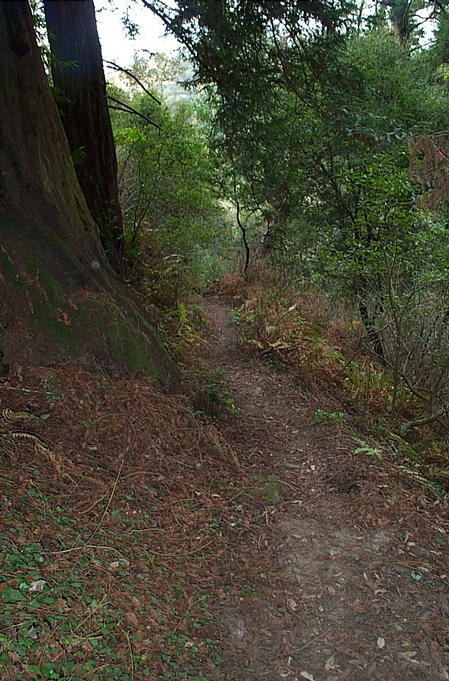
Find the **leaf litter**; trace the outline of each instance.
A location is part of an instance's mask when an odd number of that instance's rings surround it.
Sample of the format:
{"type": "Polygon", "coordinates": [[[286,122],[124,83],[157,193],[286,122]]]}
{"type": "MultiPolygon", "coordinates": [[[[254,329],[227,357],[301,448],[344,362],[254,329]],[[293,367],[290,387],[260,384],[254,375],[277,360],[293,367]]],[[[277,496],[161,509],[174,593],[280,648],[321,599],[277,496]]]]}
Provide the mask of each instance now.
{"type": "Polygon", "coordinates": [[[231,576],[232,563],[239,566],[242,544],[260,523],[260,507],[247,508],[238,500],[247,477],[236,454],[214,423],[196,419],[185,396],[168,396],[157,390],[149,378],[113,378],[73,368],[16,368],[7,379],[8,391],[0,391],[1,404],[17,416],[13,425],[33,437],[22,440],[2,438],[0,490],[2,555],[0,591],[4,602],[12,605],[0,615],[0,664],[2,679],[76,678],[108,679],[108,670],[117,669],[113,678],[162,679],[173,677],[218,679],[219,654],[212,611],[234,591],[241,593],[231,576]],[[47,402],[45,391],[49,381],[56,386],[65,399],[47,402]],[[20,420],[20,411],[49,414],[49,418],[20,420]],[[45,456],[36,441],[43,442],[51,456],[45,456]]]}
{"type": "MultiPolygon", "coordinates": [[[[149,378],[108,377],[74,368],[13,368],[0,392],[1,408],[35,415],[48,414],[47,419],[10,420],[2,426],[0,496],[2,555],[1,561],[0,667],[3,679],[92,679],[213,681],[224,678],[239,681],[260,681],[270,678],[360,681],[364,677],[382,681],[447,679],[449,670],[447,544],[449,522],[447,504],[427,497],[398,471],[386,470],[378,460],[354,454],[353,439],[338,422],[319,426],[312,421],[317,406],[288,375],[257,361],[238,344],[223,302],[207,302],[214,335],[208,360],[225,368],[239,414],[219,419],[197,418],[185,396],[168,396],[157,390],[149,378]],[[8,434],[21,431],[33,437],[18,439],[8,434]]],[[[336,412],[320,394],[320,407],[336,412]]]]}

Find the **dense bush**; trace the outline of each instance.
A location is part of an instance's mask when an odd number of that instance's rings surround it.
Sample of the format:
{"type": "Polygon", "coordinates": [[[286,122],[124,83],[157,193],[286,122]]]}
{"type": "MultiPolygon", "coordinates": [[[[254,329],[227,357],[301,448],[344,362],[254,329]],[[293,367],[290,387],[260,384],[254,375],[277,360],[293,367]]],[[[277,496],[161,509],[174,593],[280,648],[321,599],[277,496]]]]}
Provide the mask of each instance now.
{"type": "Polygon", "coordinates": [[[127,244],[131,267],[131,277],[139,282],[158,302],[175,303],[182,294],[194,285],[204,286],[221,274],[227,262],[233,239],[229,217],[213,185],[213,174],[208,150],[201,130],[196,123],[193,105],[180,100],[170,108],[163,103],[159,105],[146,93],[130,97],[120,91],[120,99],[139,113],[123,112],[113,115],[119,167],[119,187],[125,222],[127,244]]]}

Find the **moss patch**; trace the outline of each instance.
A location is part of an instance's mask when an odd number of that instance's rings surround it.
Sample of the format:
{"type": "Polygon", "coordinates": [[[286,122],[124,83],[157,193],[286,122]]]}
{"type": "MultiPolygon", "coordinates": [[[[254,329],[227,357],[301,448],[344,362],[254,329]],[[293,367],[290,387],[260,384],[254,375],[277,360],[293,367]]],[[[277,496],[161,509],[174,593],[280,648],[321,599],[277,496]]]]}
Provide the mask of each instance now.
{"type": "Polygon", "coordinates": [[[27,266],[27,271],[23,271],[16,266],[4,251],[0,251],[0,265],[2,270],[5,295],[4,300],[11,302],[14,313],[14,324],[7,329],[5,345],[11,347],[14,325],[18,352],[16,358],[8,351],[9,361],[36,361],[47,364],[69,359],[80,360],[85,365],[115,370],[127,370],[134,374],[150,374],[162,384],[170,384],[173,370],[154,329],[135,305],[118,290],[115,296],[103,292],[81,289],[72,295],[65,293],[59,281],[50,275],[44,264],[37,258],[27,266]]]}
{"type": "Polygon", "coordinates": [[[132,325],[120,309],[110,300],[106,300],[104,295],[99,296],[89,295],[88,299],[77,302],[78,309],[72,314],[73,326],[79,336],[84,337],[88,328],[89,340],[94,342],[98,354],[107,357],[114,363],[123,364],[131,371],[136,374],[148,373],[159,379],[163,379],[163,370],[157,366],[152,357],[152,345],[146,334],[150,331],[147,324],[142,330],[132,325]]]}

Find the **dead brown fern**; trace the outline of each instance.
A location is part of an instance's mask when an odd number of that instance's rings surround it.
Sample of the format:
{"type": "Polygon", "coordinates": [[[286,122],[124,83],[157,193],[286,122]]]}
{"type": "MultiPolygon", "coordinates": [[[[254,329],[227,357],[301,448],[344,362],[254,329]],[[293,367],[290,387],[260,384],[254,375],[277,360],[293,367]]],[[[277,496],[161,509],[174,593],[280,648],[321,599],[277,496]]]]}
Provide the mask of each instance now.
{"type": "Polygon", "coordinates": [[[42,453],[50,460],[59,477],[62,471],[60,460],[44,443],[38,436],[32,433],[16,429],[11,425],[18,422],[31,421],[39,418],[34,415],[24,411],[15,411],[9,408],[5,408],[1,411],[0,418],[0,438],[7,447],[12,445],[20,440],[28,441],[33,443],[38,452],[42,453]]]}

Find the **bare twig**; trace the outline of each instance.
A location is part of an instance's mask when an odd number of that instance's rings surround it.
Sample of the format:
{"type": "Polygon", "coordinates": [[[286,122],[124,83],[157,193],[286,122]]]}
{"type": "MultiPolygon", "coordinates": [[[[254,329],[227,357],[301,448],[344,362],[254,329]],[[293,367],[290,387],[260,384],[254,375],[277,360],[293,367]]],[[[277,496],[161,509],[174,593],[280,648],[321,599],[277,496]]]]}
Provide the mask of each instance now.
{"type": "Polygon", "coordinates": [[[109,108],[131,114],[136,115],[141,118],[149,124],[156,128],[160,131],[163,129],[156,123],[130,105],[121,101],[114,97],[108,94],[108,100],[115,102],[118,106],[113,105],[109,103],[109,108]]]}
{"type": "Polygon", "coordinates": [[[29,394],[42,394],[50,397],[54,394],[50,391],[40,390],[29,389],[18,387],[12,386],[0,385],[0,389],[9,390],[14,390],[22,392],[29,394]]]}
{"type": "MultiPolygon", "coordinates": [[[[85,544],[82,548],[94,548],[98,549],[114,551],[121,556],[126,559],[126,556],[116,548],[111,546],[101,545],[85,544]]],[[[71,548],[55,551],[51,551],[52,554],[64,554],[79,550],[80,547],[71,547],[71,548]]]]}
{"type": "Polygon", "coordinates": [[[115,480],[108,500],[105,508],[103,512],[101,517],[96,526],[82,546],[76,548],[81,552],[88,546],[91,539],[97,532],[101,526],[107,514],[114,495],[120,478],[121,473],[124,463],[124,458],[122,458],[117,475],[115,480]]]}
{"type": "Polygon", "coordinates": [[[326,631],[315,637],[299,649],[295,649],[295,654],[300,652],[302,651],[311,645],[318,640],[322,638],[327,634],[329,630],[326,630],[326,631]]]}
{"type": "Polygon", "coordinates": [[[134,80],[142,89],[145,93],[159,105],[161,105],[161,101],[145,87],[141,81],[137,77],[134,73],[110,60],[104,60],[104,63],[108,64],[111,67],[124,73],[134,80]]]}
{"type": "Polygon", "coordinates": [[[444,415],[448,413],[446,407],[439,411],[429,414],[426,416],[419,417],[410,421],[403,426],[400,433],[402,438],[413,428],[418,427],[423,425],[427,425],[436,421],[444,415]]]}

